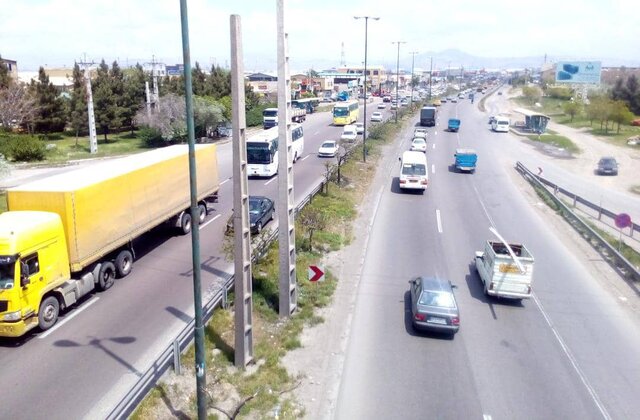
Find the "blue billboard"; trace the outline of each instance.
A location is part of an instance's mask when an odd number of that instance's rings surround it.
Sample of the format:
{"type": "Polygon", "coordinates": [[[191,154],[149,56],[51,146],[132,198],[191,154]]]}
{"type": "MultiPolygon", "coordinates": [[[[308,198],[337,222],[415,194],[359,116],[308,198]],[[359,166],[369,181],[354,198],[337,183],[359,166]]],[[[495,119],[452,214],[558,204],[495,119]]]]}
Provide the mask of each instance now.
{"type": "Polygon", "coordinates": [[[578,61],[576,62],[558,62],[556,65],[556,82],[561,83],[599,84],[601,76],[601,62],[589,61],[578,61]]]}

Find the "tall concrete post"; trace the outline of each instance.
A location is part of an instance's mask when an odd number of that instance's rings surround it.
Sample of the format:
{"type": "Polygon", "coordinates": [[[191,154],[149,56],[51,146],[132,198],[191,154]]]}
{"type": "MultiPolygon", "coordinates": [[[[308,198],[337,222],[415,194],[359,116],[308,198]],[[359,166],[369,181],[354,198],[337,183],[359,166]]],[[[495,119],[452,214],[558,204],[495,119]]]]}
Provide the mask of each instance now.
{"type": "Polygon", "coordinates": [[[294,312],[297,306],[297,297],[295,239],[295,228],[294,219],[295,213],[293,183],[293,167],[291,145],[291,84],[289,72],[288,35],[285,30],[285,21],[284,0],[277,0],[277,52],[278,74],[278,129],[279,133],[278,156],[278,202],[276,206],[278,211],[279,261],[279,316],[288,317],[294,312]]]}
{"type": "Polygon", "coordinates": [[[150,124],[151,118],[151,100],[150,95],[149,82],[145,80],[145,86],[146,104],[146,108],[147,120],[150,124]]]}
{"type": "Polygon", "coordinates": [[[239,15],[230,15],[231,57],[232,132],[233,173],[234,237],[235,243],[234,252],[235,330],[235,366],[243,368],[253,360],[252,311],[251,238],[249,220],[249,202],[246,142],[245,94],[243,57],[242,50],[241,23],[239,15]]]}
{"type": "Polygon", "coordinates": [[[84,65],[86,85],[88,114],[89,133],[90,147],[90,153],[93,154],[97,153],[98,149],[96,128],[95,121],[94,107],[93,102],[91,82],[90,75],[90,69],[89,64],[83,63],[84,65]]]}

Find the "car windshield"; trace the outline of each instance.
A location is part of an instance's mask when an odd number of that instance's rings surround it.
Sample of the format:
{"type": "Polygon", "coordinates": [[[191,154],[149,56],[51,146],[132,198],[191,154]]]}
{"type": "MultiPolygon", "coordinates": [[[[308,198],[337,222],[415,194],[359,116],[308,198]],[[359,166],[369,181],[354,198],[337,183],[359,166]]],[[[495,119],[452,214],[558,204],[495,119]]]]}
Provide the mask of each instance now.
{"type": "Polygon", "coordinates": [[[413,140],[413,144],[416,145],[424,145],[425,143],[425,141],[424,140],[420,138],[417,138],[413,140]]]}
{"type": "Polygon", "coordinates": [[[611,165],[615,164],[615,159],[609,158],[604,158],[599,162],[603,165],[611,165]]]}
{"type": "Polygon", "coordinates": [[[14,283],[15,279],[15,262],[6,263],[2,262],[0,265],[0,290],[5,289],[9,289],[13,288],[14,283]]]}
{"type": "Polygon", "coordinates": [[[335,147],[335,142],[331,141],[326,141],[328,142],[324,142],[321,147],[324,148],[331,148],[335,147]]]}
{"type": "Polygon", "coordinates": [[[426,175],[426,169],[425,165],[421,164],[403,164],[402,173],[403,175],[416,176],[422,176],[426,175]]]}
{"type": "Polygon", "coordinates": [[[425,290],[422,293],[419,300],[419,305],[431,306],[451,309],[456,308],[455,302],[452,294],[448,292],[437,291],[439,292],[425,290]]]}
{"type": "Polygon", "coordinates": [[[252,214],[259,214],[261,211],[261,200],[255,199],[250,199],[249,202],[249,213],[252,214]]]}

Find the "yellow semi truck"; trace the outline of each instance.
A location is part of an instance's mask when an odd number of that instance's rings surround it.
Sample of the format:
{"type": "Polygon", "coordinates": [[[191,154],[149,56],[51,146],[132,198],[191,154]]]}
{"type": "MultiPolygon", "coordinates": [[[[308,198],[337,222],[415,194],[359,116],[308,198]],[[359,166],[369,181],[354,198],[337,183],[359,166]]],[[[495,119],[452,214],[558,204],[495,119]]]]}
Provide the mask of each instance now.
{"type": "MultiPolygon", "coordinates": [[[[106,290],[112,286],[116,277],[124,277],[130,273],[135,257],[133,240],[164,222],[186,235],[191,229],[188,145],[175,145],[109,161],[24,184],[7,190],[8,211],[0,215],[0,337],[19,337],[36,327],[46,331],[56,323],[60,311],[68,308],[95,289],[106,290]]],[[[196,145],[199,222],[203,222],[208,210],[207,203],[216,201],[219,188],[216,145],[196,145]]]]}

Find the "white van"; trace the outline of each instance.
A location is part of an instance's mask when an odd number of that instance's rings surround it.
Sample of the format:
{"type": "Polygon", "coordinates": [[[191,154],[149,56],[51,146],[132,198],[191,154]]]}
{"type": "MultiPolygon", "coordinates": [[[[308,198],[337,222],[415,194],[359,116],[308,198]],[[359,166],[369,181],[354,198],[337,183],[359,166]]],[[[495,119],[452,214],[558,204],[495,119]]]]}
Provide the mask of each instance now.
{"type": "Polygon", "coordinates": [[[418,151],[405,151],[400,159],[401,165],[399,179],[399,187],[402,189],[409,189],[426,190],[428,183],[428,175],[426,154],[418,151]]]}
{"type": "Polygon", "coordinates": [[[510,122],[508,117],[499,115],[495,117],[495,118],[492,122],[492,130],[496,132],[508,132],[509,130],[509,126],[510,122]]]}
{"type": "Polygon", "coordinates": [[[343,129],[343,132],[341,136],[341,140],[348,141],[355,141],[357,137],[357,127],[354,125],[345,125],[343,129]]]}

